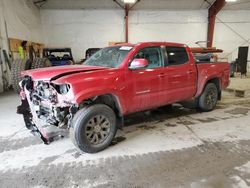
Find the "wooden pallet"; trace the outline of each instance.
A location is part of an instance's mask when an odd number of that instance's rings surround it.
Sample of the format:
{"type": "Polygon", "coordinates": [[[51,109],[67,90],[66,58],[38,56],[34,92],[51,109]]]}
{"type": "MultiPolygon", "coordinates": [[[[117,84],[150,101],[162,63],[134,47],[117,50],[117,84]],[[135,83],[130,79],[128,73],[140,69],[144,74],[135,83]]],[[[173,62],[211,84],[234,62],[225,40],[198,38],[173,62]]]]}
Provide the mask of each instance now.
{"type": "MultiPolygon", "coordinates": [[[[9,38],[10,50],[12,52],[18,52],[18,47],[20,47],[22,42],[25,40],[22,40],[13,38],[9,38]]],[[[31,41],[27,41],[27,46],[33,46],[33,47],[36,52],[40,51],[38,52],[42,52],[43,48],[44,48],[44,44],[40,43],[33,42],[31,41]]],[[[27,47],[26,52],[28,52],[28,48],[27,47]]]]}

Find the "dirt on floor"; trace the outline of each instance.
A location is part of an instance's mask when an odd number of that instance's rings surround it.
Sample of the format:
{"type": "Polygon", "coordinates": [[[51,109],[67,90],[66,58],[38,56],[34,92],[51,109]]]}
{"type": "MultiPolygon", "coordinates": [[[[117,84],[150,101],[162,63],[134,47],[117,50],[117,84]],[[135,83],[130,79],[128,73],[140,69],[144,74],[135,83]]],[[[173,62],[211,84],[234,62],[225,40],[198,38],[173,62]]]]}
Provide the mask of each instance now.
{"type": "MultiPolygon", "coordinates": [[[[237,171],[232,169],[236,166],[240,166],[248,162],[250,158],[250,141],[243,141],[236,143],[227,142],[223,143],[218,142],[212,143],[206,143],[199,146],[177,151],[165,151],[132,156],[128,156],[114,157],[101,160],[99,165],[83,165],[74,162],[65,164],[53,165],[48,164],[58,158],[58,156],[49,157],[41,161],[38,166],[23,169],[16,171],[9,171],[4,173],[0,173],[0,181],[2,187],[27,187],[27,185],[34,187],[40,185],[47,187],[84,187],[90,185],[94,187],[176,187],[180,186],[189,187],[195,183],[201,187],[208,187],[229,188],[235,181],[229,177],[237,176],[241,175],[237,171]],[[205,178],[205,181],[200,182],[198,181],[205,178]]],[[[250,178],[250,173],[245,178],[250,178]]],[[[68,151],[73,154],[76,151],[68,151]]],[[[246,182],[249,187],[250,182],[246,182]]]]}
{"type": "Polygon", "coordinates": [[[145,112],[134,114],[125,118],[125,128],[119,132],[109,148],[97,154],[91,154],[81,153],[75,149],[69,138],[56,141],[46,147],[37,137],[30,136],[29,132],[23,128],[22,119],[13,112],[18,102],[18,98],[13,93],[0,98],[1,107],[0,122],[2,131],[0,133],[0,187],[19,187],[120,187],[152,187],[217,188],[250,187],[250,102],[249,98],[244,100],[230,99],[228,103],[227,98],[218,104],[217,108],[213,112],[203,113],[194,109],[189,109],[177,104],[170,108],[169,106],[145,112]],[[8,110],[3,110],[7,105],[10,105],[8,110]],[[6,119],[7,115],[11,119],[6,119]]]}

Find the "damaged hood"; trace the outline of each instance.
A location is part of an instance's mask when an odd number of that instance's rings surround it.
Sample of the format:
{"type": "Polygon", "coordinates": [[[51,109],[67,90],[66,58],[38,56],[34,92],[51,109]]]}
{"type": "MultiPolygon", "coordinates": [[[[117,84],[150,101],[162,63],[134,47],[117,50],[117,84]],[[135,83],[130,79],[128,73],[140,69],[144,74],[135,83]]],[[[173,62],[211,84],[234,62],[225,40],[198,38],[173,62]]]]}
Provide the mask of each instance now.
{"type": "Polygon", "coordinates": [[[110,69],[107,67],[92,66],[78,65],[67,65],[65,66],[61,66],[45,68],[36,69],[24,71],[22,72],[22,76],[28,76],[32,77],[32,79],[36,81],[39,80],[46,80],[50,81],[51,80],[55,80],[64,76],[71,75],[69,74],[74,74],[84,72],[88,72],[97,70],[110,69]]]}

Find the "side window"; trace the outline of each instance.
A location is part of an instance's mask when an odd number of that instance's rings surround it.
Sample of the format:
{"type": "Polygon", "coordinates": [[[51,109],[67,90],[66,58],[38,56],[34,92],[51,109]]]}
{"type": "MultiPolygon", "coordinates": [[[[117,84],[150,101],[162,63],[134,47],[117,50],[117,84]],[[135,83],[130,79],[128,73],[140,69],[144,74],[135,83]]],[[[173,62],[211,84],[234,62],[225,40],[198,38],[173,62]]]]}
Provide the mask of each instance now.
{"type": "Polygon", "coordinates": [[[162,66],[162,62],[161,49],[160,47],[146,47],[148,48],[144,48],[139,51],[134,57],[134,59],[139,58],[147,59],[149,63],[148,67],[146,68],[155,68],[160,67],[162,66]]]}
{"type": "Polygon", "coordinates": [[[167,46],[166,49],[168,60],[168,65],[179,65],[184,64],[189,60],[188,55],[185,48],[183,47],[171,47],[167,46]]]}

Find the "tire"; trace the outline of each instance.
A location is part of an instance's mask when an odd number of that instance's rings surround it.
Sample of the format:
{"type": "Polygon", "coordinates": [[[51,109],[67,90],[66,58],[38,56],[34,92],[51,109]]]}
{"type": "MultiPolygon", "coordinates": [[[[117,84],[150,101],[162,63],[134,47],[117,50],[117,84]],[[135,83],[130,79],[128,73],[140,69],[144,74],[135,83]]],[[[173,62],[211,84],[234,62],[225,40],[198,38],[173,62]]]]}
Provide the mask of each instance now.
{"type": "Polygon", "coordinates": [[[87,153],[95,153],[100,151],[108,147],[111,143],[116,134],[117,129],[116,122],[116,116],[113,110],[109,106],[102,104],[96,104],[80,110],[79,110],[75,115],[72,121],[72,125],[70,129],[70,136],[75,146],[80,150],[87,153]],[[98,117],[102,123],[98,124],[98,121],[98,117]],[[105,132],[106,134],[102,133],[105,132]]]}
{"type": "Polygon", "coordinates": [[[74,61],[70,60],[68,61],[68,65],[74,65],[75,64],[74,61]]]}
{"type": "Polygon", "coordinates": [[[218,99],[218,90],[215,84],[213,83],[208,83],[205,87],[203,92],[199,98],[198,101],[198,105],[201,110],[205,112],[212,111],[216,106],[218,99]]]}
{"type": "Polygon", "coordinates": [[[24,60],[20,59],[17,59],[12,62],[11,71],[11,80],[12,86],[14,91],[19,94],[20,92],[20,88],[19,83],[21,80],[22,79],[21,74],[22,71],[26,70],[27,66],[26,67],[26,62],[28,62],[25,58],[24,60]]]}
{"type": "Polygon", "coordinates": [[[51,67],[51,62],[46,58],[37,58],[32,62],[31,67],[31,69],[36,69],[40,68],[51,67]]]}
{"type": "Polygon", "coordinates": [[[26,60],[25,66],[25,70],[27,70],[31,69],[32,61],[32,59],[27,59],[29,60],[26,60]]]}

